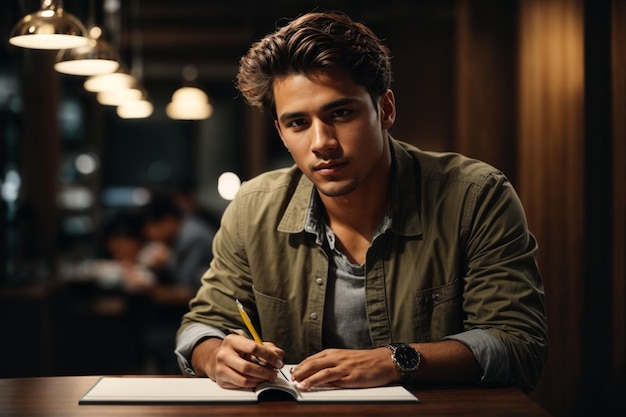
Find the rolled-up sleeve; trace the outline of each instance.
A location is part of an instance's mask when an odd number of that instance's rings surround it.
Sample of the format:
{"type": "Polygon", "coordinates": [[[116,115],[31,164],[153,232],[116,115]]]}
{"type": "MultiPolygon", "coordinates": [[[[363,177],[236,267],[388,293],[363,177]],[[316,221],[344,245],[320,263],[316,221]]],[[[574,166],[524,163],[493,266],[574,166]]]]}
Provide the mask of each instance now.
{"type": "Polygon", "coordinates": [[[507,384],[510,379],[510,362],[508,353],[504,345],[487,331],[480,329],[475,329],[449,336],[444,339],[455,340],[467,346],[472,352],[476,358],[482,371],[480,383],[487,385],[496,385],[507,384]]]}
{"type": "Polygon", "coordinates": [[[196,376],[196,375],[191,365],[191,355],[196,345],[201,341],[207,338],[212,338],[214,337],[222,339],[227,336],[225,333],[215,327],[200,323],[193,323],[181,330],[177,337],[175,353],[180,368],[183,374],[190,376],[196,376]]]}

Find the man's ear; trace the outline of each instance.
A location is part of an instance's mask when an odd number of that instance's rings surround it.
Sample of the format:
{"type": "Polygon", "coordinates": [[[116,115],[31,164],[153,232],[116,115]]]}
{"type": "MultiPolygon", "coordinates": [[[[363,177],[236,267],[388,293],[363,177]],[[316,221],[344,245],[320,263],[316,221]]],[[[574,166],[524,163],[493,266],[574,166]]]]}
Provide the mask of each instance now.
{"type": "Polygon", "coordinates": [[[379,100],[379,106],[381,117],[381,124],[383,129],[389,129],[393,124],[395,120],[396,113],[395,104],[395,97],[393,91],[389,88],[381,97],[379,100]]]}

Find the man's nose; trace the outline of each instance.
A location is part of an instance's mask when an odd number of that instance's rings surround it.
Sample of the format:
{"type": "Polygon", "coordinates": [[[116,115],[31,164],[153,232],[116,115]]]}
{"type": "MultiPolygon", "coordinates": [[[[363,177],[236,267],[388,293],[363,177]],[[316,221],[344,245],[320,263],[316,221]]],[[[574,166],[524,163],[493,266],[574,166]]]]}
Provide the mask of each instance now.
{"type": "Polygon", "coordinates": [[[317,120],[312,123],[310,131],[311,135],[311,149],[314,153],[323,154],[329,150],[335,149],[337,146],[337,140],[334,128],[330,125],[321,120],[317,120]]]}

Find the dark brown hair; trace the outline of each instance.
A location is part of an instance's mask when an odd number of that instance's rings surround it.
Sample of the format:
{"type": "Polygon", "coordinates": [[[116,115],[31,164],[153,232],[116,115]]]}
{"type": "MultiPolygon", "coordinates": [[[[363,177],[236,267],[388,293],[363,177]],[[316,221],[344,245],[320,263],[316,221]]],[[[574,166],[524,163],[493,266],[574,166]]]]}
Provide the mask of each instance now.
{"type": "Polygon", "coordinates": [[[273,85],[275,78],[293,74],[310,74],[321,70],[344,69],[349,72],[354,82],[365,87],[374,102],[390,87],[391,79],[390,54],[389,50],[371,29],[339,12],[322,12],[305,14],[253,44],[247,53],[241,59],[236,86],[250,105],[261,108],[276,118],[273,85]]]}

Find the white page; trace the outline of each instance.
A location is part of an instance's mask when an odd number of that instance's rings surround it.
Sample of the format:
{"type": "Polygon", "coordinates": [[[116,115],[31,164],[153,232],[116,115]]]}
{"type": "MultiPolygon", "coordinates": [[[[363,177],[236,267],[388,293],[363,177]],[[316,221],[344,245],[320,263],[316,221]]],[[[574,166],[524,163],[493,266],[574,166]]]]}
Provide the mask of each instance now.
{"type": "MultiPolygon", "coordinates": [[[[79,404],[100,403],[173,403],[216,402],[253,403],[258,401],[256,394],[251,390],[238,390],[221,388],[213,381],[208,378],[119,377],[103,377],[80,399],[79,404]]],[[[307,391],[297,391],[297,401],[306,402],[419,402],[418,398],[401,386],[387,386],[374,388],[352,389],[329,387],[320,387],[307,391]]]]}
{"type": "Polygon", "coordinates": [[[214,382],[207,378],[158,378],[104,377],[94,387],[83,396],[80,403],[99,402],[256,402],[257,398],[251,390],[234,390],[221,388],[214,382]]]}

